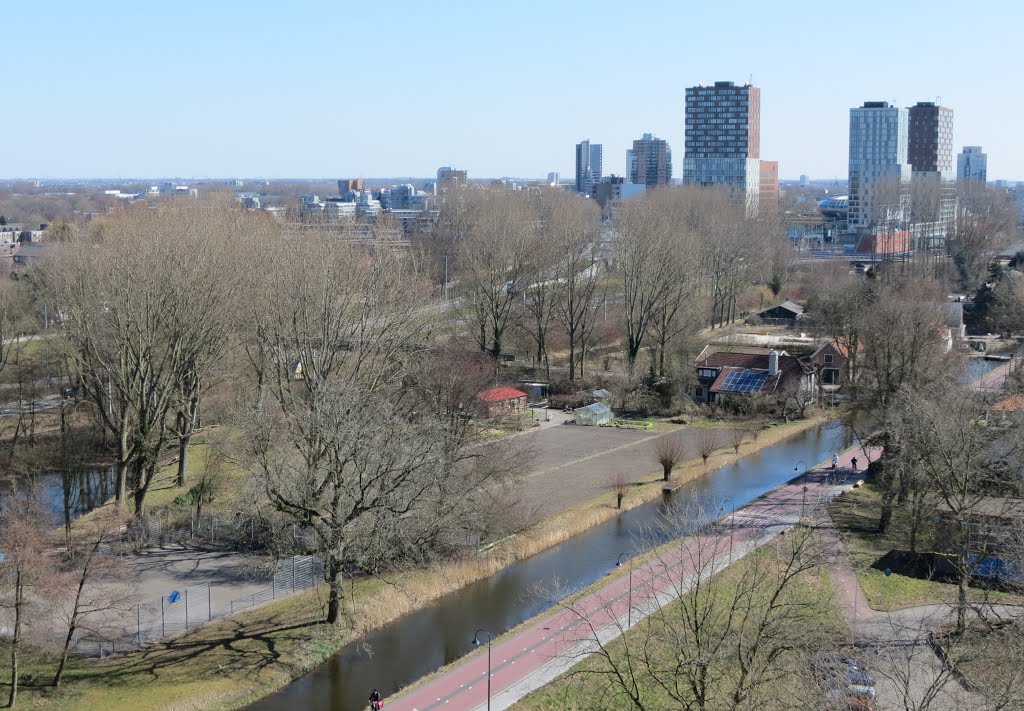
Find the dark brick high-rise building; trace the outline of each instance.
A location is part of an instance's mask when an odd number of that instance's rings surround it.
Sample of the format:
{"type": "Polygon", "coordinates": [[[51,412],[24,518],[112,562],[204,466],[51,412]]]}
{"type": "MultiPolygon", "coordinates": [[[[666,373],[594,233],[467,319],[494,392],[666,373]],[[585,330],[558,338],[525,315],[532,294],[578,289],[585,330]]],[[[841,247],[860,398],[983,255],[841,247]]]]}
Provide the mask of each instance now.
{"type": "Polygon", "coordinates": [[[929,102],[920,102],[908,109],[908,162],[911,167],[911,226],[915,250],[942,248],[951,232],[955,216],[956,197],[955,192],[956,165],[954,161],[953,138],[953,110],[929,102]]]}
{"type": "Polygon", "coordinates": [[[939,106],[932,102],[920,102],[909,108],[909,129],[908,160],[914,172],[930,172],[951,173],[955,171],[953,144],[953,110],[939,106]]]}
{"type": "MultiPolygon", "coordinates": [[[[761,99],[760,89],[749,84],[738,85],[730,81],[719,81],[710,86],[699,85],[685,90],[685,143],[683,181],[686,185],[726,188],[743,199],[750,214],[757,213],[761,189],[760,142],[760,121],[761,99]]],[[[769,165],[765,170],[770,174],[773,168],[769,165]]]]}

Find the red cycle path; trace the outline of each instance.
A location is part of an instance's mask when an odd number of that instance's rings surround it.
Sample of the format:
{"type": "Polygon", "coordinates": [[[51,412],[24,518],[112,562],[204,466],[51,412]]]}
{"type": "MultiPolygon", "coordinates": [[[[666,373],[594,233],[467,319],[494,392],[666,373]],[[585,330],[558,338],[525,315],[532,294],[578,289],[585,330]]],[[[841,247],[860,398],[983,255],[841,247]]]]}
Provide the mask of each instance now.
{"type": "MultiPolygon", "coordinates": [[[[687,586],[685,578],[714,557],[715,570],[719,570],[798,521],[806,504],[831,498],[858,477],[850,466],[852,458],[857,457],[860,470],[879,452],[866,452],[858,446],[841,453],[837,471],[825,463],[722,518],[718,526],[698,538],[686,538],[656,560],[633,569],[631,575],[623,575],[594,590],[568,608],[562,607],[544,614],[513,635],[495,640],[491,650],[491,709],[507,708],[531,691],[544,685],[586,656],[598,635],[604,641],[616,638],[631,624],[636,624],[658,604],[662,604],[687,586]]],[[[424,711],[486,708],[488,660],[486,648],[482,652],[459,661],[426,683],[386,700],[387,711],[424,711]]]]}
{"type": "Polygon", "coordinates": [[[983,390],[998,390],[1004,387],[1007,379],[1011,372],[1011,368],[1015,366],[1015,362],[1011,361],[999,366],[998,366],[976,380],[972,381],[971,385],[974,389],[983,390]]]}

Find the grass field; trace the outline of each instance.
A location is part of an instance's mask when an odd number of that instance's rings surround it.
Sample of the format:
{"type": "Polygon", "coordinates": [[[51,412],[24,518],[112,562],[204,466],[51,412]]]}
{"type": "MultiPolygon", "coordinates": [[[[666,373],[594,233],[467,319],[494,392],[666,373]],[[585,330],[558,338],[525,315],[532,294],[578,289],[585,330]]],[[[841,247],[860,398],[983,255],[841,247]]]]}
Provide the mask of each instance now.
{"type": "MultiPolygon", "coordinates": [[[[837,528],[843,535],[849,554],[849,558],[871,607],[877,610],[891,610],[917,605],[956,601],[958,592],[956,583],[934,574],[931,568],[930,554],[934,532],[933,519],[926,516],[919,531],[916,554],[910,552],[908,542],[910,537],[911,517],[907,510],[898,507],[884,536],[876,531],[882,503],[881,493],[869,483],[857,489],[846,493],[829,503],[829,512],[837,528]],[[886,568],[892,571],[890,576],[885,575],[886,568]]],[[[1001,602],[1024,602],[1024,598],[1007,592],[971,587],[971,595],[975,600],[986,599],[1001,602]]]]}

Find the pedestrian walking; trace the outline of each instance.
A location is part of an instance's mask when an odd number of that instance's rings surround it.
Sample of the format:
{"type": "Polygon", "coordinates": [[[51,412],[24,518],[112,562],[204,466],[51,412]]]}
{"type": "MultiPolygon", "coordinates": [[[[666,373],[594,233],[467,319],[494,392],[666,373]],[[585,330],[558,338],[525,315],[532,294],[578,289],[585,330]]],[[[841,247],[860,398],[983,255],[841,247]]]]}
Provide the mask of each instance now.
{"type": "Polygon", "coordinates": [[[854,472],[860,471],[858,469],[858,461],[856,457],[853,457],[851,460],[852,468],[854,472]]]}
{"type": "Polygon", "coordinates": [[[831,468],[835,470],[838,466],[839,457],[838,459],[838,453],[834,453],[831,462],[831,468]]]}

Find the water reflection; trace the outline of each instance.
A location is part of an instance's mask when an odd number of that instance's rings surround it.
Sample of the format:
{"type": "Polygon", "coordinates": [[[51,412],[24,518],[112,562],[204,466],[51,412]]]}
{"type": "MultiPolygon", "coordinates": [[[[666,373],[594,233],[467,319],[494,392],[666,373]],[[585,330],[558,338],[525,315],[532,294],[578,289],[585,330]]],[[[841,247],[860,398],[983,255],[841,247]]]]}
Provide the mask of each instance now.
{"type": "Polygon", "coordinates": [[[69,472],[52,472],[31,476],[0,481],[0,502],[15,494],[21,495],[33,488],[38,491],[47,510],[52,516],[55,524],[65,524],[97,508],[114,496],[115,477],[113,468],[81,469],[69,472]]]}

